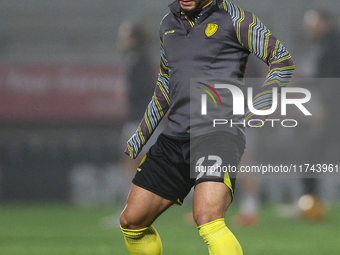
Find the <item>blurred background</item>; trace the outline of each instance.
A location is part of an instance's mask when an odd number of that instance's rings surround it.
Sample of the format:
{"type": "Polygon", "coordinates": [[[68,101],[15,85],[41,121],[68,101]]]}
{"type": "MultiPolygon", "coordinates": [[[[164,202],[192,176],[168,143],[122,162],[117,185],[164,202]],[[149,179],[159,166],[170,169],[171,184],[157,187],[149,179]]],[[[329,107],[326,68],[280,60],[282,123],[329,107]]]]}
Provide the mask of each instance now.
{"type": "MultiPolygon", "coordinates": [[[[141,116],[130,109],[144,110],[151,98],[158,71],[159,55],[159,25],[162,18],[168,11],[169,0],[122,1],[116,0],[0,0],[0,205],[12,202],[63,202],[89,207],[100,205],[115,206],[119,212],[123,205],[137,161],[133,162],[123,154],[125,142],[134,131],[141,116]],[[140,102],[134,98],[142,93],[144,100],[140,102]],[[143,70],[134,76],[137,70],[143,70]]],[[[340,2],[336,0],[319,1],[315,0],[238,0],[234,3],[255,14],[287,48],[296,62],[295,77],[300,78],[325,77],[339,77],[339,71],[323,76],[315,63],[323,52],[320,48],[327,47],[337,60],[339,40],[322,47],[319,39],[325,35],[317,36],[310,32],[323,15],[318,15],[319,11],[333,19],[327,20],[332,27],[321,31],[337,31],[340,23],[340,2]]],[[[322,180],[321,184],[271,180],[245,184],[243,189],[256,194],[256,200],[273,204],[292,203],[306,193],[315,194],[333,205],[340,201],[340,180],[322,180]],[[309,190],[309,186],[318,186],[318,190],[309,190]]],[[[254,150],[262,140],[261,135],[250,134],[249,147],[246,157],[247,163],[269,162],[274,163],[290,162],[289,155],[302,155],[300,159],[309,160],[306,154],[297,154],[292,151],[293,146],[301,152],[304,148],[316,147],[320,140],[316,139],[311,144],[308,137],[299,144],[300,135],[277,130],[275,134],[263,129],[262,134],[281,141],[267,139],[260,150],[254,150]]],[[[326,148],[334,154],[330,159],[319,157],[326,163],[338,158],[339,137],[338,132],[333,132],[330,140],[331,146],[326,148]]],[[[249,71],[251,77],[263,77],[267,69],[263,63],[251,59],[249,71]]],[[[307,130],[322,140],[326,135],[325,126],[311,130],[312,123],[307,123],[298,133],[307,130]]],[[[320,96],[320,102],[314,107],[327,110],[327,106],[321,106],[330,98],[320,96]]],[[[308,155],[319,155],[323,147],[312,152],[308,151],[308,155]]],[[[336,113],[340,108],[336,102],[331,105],[336,113]]],[[[284,217],[294,214],[294,209],[289,209],[284,217]]],[[[319,120],[323,120],[323,111],[319,111],[319,120]]],[[[315,94],[323,94],[319,89],[315,94]]]]}

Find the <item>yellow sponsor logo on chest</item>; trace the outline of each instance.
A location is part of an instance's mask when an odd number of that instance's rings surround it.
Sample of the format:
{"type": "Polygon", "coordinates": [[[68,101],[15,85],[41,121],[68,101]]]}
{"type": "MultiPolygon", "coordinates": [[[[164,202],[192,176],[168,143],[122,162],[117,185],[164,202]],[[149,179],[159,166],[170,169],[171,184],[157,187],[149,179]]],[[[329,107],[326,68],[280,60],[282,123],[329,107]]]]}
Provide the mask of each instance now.
{"type": "Polygon", "coordinates": [[[166,30],[165,35],[174,33],[176,31],[174,30],[169,30],[171,31],[167,31],[166,30]]]}
{"type": "Polygon", "coordinates": [[[205,35],[208,37],[210,37],[215,34],[218,29],[218,25],[217,24],[209,23],[208,23],[205,30],[205,35]]]}

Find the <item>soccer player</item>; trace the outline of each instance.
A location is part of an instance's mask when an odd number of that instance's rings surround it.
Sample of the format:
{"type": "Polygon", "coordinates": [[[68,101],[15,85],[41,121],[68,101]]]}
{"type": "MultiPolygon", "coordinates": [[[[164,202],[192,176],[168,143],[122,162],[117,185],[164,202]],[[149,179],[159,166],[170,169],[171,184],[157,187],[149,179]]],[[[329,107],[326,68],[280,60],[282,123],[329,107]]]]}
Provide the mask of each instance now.
{"type": "MultiPolygon", "coordinates": [[[[174,204],[181,204],[191,188],[195,186],[193,201],[193,216],[200,234],[208,246],[209,254],[222,255],[236,255],[243,254],[240,244],[225,224],[224,219],[225,213],[233,199],[235,176],[227,173],[218,175],[209,176],[203,172],[195,179],[190,178],[190,162],[199,165],[214,162],[237,167],[245,147],[244,127],[232,127],[223,131],[216,131],[209,129],[203,134],[196,134],[190,124],[190,78],[228,78],[243,79],[248,55],[252,52],[269,66],[269,71],[265,81],[258,94],[252,102],[257,110],[267,110],[272,104],[272,90],[286,85],[292,76],[294,65],[290,55],[285,48],[255,16],[230,2],[223,0],[177,0],[169,5],[170,11],[162,20],[160,28],[161,57],[160,70],[154,94],[134,135],[128,140],[126,153],[135,159],[165,114],[168,113],[168,125],[143,159],[137,169],[125,207],[120,218],[121,227],[129,253],[133,255],[162,255],[162,246],[160,237],[152,224],[158,216],[174,204]],[[193,142],[190,138],[200,137],[193,142]]],[[[243,117],[247,120],[258,117],[249,112],[243,117]]]]}

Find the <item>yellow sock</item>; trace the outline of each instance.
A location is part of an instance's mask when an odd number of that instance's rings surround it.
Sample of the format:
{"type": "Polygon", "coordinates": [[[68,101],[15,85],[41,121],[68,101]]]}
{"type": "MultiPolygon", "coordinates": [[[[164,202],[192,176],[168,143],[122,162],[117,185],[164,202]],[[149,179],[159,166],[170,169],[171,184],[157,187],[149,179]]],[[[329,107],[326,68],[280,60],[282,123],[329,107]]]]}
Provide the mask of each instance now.
{"type": "Polygon", "coordinates": [[[209,254],[212,255],[242,255],[243,253],[241,246],[236,238],[230,230],[226,226],[223,218],[207,223],[198,227],[199,232],[203,239],[208,244],[209,254]]]}
{"type": "Polygon", "coordinates": [[[123,229],[122,227],[121,229],[124,235],[126,245],[128,250],[131,255],[162,255],[162,245],[160,237],[158,233],[154,227],[151,226],[149,227],[137,230],[123,229]]]}

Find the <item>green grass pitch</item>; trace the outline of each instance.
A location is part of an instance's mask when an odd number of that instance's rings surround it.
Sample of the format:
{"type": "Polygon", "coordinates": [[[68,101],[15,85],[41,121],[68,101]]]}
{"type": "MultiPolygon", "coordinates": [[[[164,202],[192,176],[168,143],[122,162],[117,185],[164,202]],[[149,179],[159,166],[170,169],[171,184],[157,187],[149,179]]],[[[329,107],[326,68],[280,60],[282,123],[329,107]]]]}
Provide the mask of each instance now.
{"type": "MultiPolygon", "coordinates": [[[[82,208],[59,204],[4,204],[0,205],[0,255],[128,255],[121,233],[119,228],[106,229],[101,225],[103,217],[111,215],[115,210],[107,207],[89,208],[82,208]]],[[[333,206],[324,222],[311,223],[300,220],[281,219],[275,216],[274,207],[266,206],[261,209],[261,220],[258,226],[251,228],[234,228],[230,227],[241,243],[245,255],[315,255],[326,255],[340,254],[340,207],[333,206]]],[[[164,214],[154,224],[161,236],[163,243],[164,255],[207,255],[208,251],[195,226],[187,226],[183,220],[183,215],[190,211],[189,207],[173,206],[164,214]]],[[[230,226],[230,217],[238,212],[236,204],[231,206],[226,216],[226,222],[230,226]]]]}

